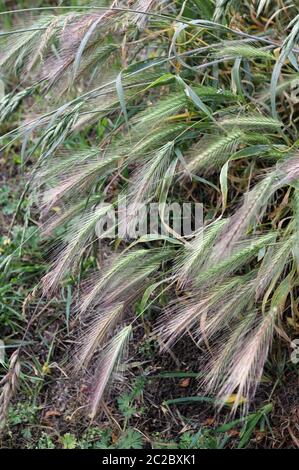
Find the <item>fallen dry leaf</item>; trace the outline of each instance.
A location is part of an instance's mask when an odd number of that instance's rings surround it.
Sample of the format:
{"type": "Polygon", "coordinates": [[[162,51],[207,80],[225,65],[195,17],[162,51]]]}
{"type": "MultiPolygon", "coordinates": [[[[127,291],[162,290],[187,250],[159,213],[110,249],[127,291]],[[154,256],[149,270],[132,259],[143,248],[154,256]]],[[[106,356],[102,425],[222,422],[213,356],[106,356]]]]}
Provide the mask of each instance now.
{"type": "Polygon", "coordinates": [[[56,417],[62,416],[61,415],[61,414],[58,410],[52,409],[54,410],[48,410],[45,414],[43,418],[43,422],[45,423],[49,423],[51,422],[51,418],[56,417]]]}
{"type": "Polygon", "coordinates": [[[215,421],[215,419],[216,418],[210,417],[205,420],[204,421],[202,424],[208,426],[213,425],[215,421]]]}
{"type": "Polygon", "coordinates": [[[184,378],[186,379],[182,379],[179,383],[179,387],[183,388],[187,388],[190,384],[190,378],[184,378]]]}

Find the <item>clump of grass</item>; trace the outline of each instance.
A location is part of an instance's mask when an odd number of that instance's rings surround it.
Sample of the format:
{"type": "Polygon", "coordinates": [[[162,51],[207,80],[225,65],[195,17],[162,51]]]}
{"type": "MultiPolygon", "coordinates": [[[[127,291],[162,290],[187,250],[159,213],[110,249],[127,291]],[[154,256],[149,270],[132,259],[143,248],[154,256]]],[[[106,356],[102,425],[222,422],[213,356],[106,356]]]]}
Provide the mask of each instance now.
{"type": "MultiPolygon", "coordinates": [[[[203,230],[190,241],[178,238],[175,245],[170,238],[176,232],[169,230],[169,236],[149,238],[140,250],[128,242],[121,254],[92,281],[78,307],[81,315],[87,313],[91,323],[82,339],[80,364],[85,365],[100,348],[102,355],[95,376],[95,394],[92,400],[92,416],[96,412],[134,324],[128,313],[135,300],[143,297],[143,312],[156,291],[176,289],[175,296],[158,321],[156,331],[163,345],[168,347],[186,332],[194,333],[197,343],[204,343],[213,354],[207,358],[206,377],[201,385],[216,396],[221,407],[232,394],[236,395],[233,411],[241,404],[247,409],[260,380],[276,329],[283,330],[283,319],[292,312],[298,286],[298,183],[299,171],[297,119],[297,103],[291,88],[298,78],[297,64],[299,31],[299,9],[294,3],[276,13],[275,2],[205,2],[194,2],[194,9],[179,0],[175,2],[151,1],[116,3],[115,5],[38,17],[36,24],[4,35],[5,48],[0,64],[7,74],[13,71],[30,91],[38,85],[47,100],[46,109],[37,102],[30,118],[9,136],[24,136],[23,155],[40,154],[31,177],[31,190],[40,202],[42,231],[46,234],[60,228],[52,269],[42,279],[44,295],[51,294],[70,272],[75,272],[95,239],[94,229],[107,213],[97,202],[115,202],[118,195],[128,198],[131,214],[135,213],[140,202],[164,201],[173,197],[181,198],[190,181],[195,182],[197,192],[187,190],[187,200],[202,198],[207,215],[203,230]],[[104,117],[107,123],[98,145],[85,151],[67,153],[65,141],[80,129],[93,129],[104,117]],[[58,206],[58,216],[48,216],[58,206]]],[[[5,98],[0,107],[3,117],[12,110],[23,96],[19,94],[5,98]]]]}

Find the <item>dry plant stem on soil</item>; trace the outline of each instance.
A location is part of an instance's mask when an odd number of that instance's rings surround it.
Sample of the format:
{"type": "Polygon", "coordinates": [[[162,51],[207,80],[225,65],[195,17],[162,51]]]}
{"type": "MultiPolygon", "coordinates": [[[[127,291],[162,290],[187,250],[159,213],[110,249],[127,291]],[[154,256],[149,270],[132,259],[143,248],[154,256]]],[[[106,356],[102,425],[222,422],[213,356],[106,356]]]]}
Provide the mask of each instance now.
{"type": "Polygon", "coordinates": [[[187,1],[140,0],[134,2],[118,1],[109,7],[71,12],[59,9],[53,14],[40,13],[34,25],[3,34],[0,39],[5,46],[0,56],[0,68],[9,76],[13,70],[23,87],[5,96],[0,105],[0,119],[4,119],[30,94],[40,93],[46,97],[46,105],[36,104],[26,122],[4,139],[23,137],[22,160],[36,160],[28,186],[40,208],[42,234],[56,239],[52,268],[42,280],[44,295],[53,293],[70,273],[75,274],[94,242],[96,225],[106,219],[107,210],[98,204],[107,201],[116,207],[118,198],[128,200],[130,214],[135,214],[140,204],[171,201],[203,203],[205,219],[204,228],[185,240],[163,220],[164,237],[154,232],[137,244],[125,239],[118,254],[82,285],[82,296],[76,309],[79,318],[88,326],[80,337],[78,368],[85,368],[99,355],[94,380],[94,395],[91,401],[91,415],[95,415],[120,361],[136,321],[128,313],[140,301],[142,313],[161,300],[162,311],[153,329],[167,349],[190,330],[198,343],[207,345],[206,373],[200,389],[214,395],[220,407],[234,395],[233,413],[241,406],[247,411],[261,378],[277,330],[284,337],[298,301],[299,166],[298,135],[299,106],[298,97],[299,6],[288,1],[187,1]],[[97,134],[96,145],[68,151],[67,139],[75,138],[80,130],[97,134]]]}

